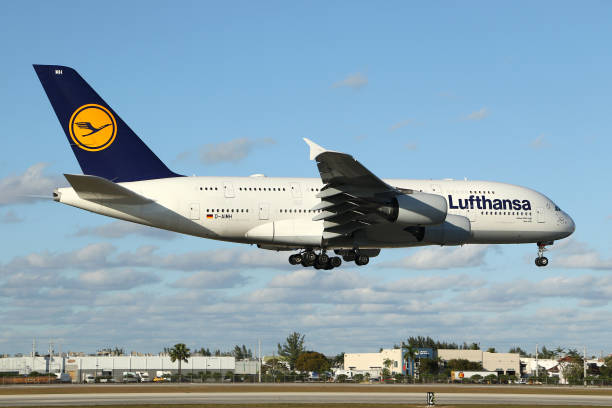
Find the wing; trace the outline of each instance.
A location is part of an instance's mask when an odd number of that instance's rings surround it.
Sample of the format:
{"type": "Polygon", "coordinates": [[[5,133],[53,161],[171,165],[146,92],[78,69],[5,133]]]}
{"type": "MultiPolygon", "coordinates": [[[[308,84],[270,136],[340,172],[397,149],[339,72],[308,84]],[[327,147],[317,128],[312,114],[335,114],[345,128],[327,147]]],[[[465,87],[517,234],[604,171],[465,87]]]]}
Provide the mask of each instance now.
{"type": "Polygon", "coordinates": [[[312,209],[321,211],[312,220],[324,220],[324,227],[323,238],[327,241],[349,236],[355,232],[370,225],[385,222],[385,212],[394,197],[400,194],[409,193],[413,191],[399,189],[388,185],[350,155],[325,149],[310,140],[305,138],[306,143],[310,146],[310,159],[316,161],[324,186],[317,196],[321,198],[321,202],[312,209]]]}

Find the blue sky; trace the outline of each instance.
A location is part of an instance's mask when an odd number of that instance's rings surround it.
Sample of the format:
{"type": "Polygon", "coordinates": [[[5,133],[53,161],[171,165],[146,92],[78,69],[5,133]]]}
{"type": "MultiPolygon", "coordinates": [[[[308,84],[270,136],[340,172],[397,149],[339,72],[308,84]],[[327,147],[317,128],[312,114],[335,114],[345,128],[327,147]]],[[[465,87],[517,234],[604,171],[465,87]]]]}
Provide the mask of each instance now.
{"type": "Polygon", "coordinates": [[[489,2],[103,2],[22,2],[5,3],[0,19],[0,90],[4,146],[0,155],[0,322],[0,353],[28,352],[33,337],[62,344],[63,349],[90,351],[106,346],[153,352],[180,341],[190,346],[228,349],[236,343],[254,345],[260,337],[267,353],[292,330],[306,333],[307,347],[328,353],[370,351],[397,343],[411,335],[427,335],[445,340],[475,342],[504,351],[516,345],[533,349],[536,343],[611,353],[612,246],[608,232],[612,224],[609,157],[612,55],[609,50],[611,6],[608,2],[517,2],[505,7],[489,2]],[[326,147],[351,153],[380,177],[486,179],[528,186],[549,196],[574,218],[578,228],[571,238],[552,246],[548,268],[534,268],[535,245],[386,250],[366,268],[348,267],[328,272],[290,268],[285,255],[157,231],[118,222],[49,201],[27,199],[26,194],[49,194],[55,186],[64,184],[61,174],[81,172],[33,70],[31,63],[72,65],[171,168],[182,174],[219,175],[319,176],[301,137],[308,137],[326,147]]]}

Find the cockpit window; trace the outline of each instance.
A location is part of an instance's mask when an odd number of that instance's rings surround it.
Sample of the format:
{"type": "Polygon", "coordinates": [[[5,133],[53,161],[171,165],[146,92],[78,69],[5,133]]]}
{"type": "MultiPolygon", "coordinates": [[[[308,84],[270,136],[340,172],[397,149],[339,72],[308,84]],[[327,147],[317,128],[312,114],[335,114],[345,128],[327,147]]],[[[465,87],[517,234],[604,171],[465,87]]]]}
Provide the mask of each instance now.
{"type": "Polygon", "coordinates": [[[556,204],[555,207],[555,211],[561,211],[561,210],[556,204]]]}

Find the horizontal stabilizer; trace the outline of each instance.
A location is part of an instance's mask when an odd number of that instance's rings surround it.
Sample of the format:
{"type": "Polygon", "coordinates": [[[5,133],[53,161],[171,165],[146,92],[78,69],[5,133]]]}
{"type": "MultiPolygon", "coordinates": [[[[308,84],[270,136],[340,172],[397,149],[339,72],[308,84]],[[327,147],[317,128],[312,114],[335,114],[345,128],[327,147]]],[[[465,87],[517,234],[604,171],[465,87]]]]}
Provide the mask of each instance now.
{"type": "Polygon", "coordinates": [[[99,203],[138,205],[150,203],[152,200],[142,196],[120,185],[101,177],[88,175],[76,175],[66,174],[64,175],[75,191],[78,196],[82,199],[99,203]]]}

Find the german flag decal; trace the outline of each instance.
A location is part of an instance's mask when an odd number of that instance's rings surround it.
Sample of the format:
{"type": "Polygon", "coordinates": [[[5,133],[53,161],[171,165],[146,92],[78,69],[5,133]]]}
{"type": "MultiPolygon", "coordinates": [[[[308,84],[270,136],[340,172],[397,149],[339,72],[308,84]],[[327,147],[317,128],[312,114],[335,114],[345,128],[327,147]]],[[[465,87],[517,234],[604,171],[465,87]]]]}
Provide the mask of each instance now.
{"type": "Polygon", "coordinates": [[[208,219],[212,219],[213,218],[213,214],[207,214],[206,217],[208,219]]]}

